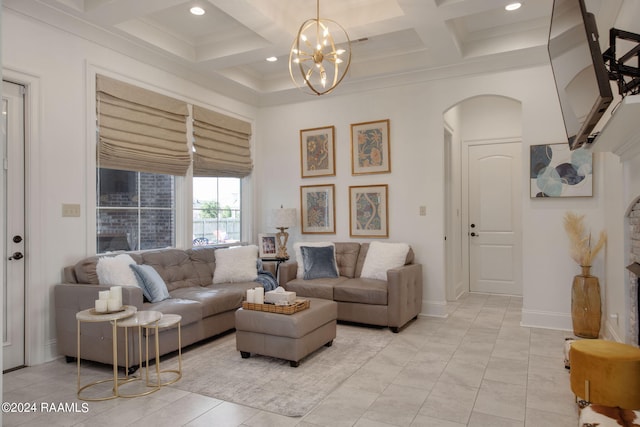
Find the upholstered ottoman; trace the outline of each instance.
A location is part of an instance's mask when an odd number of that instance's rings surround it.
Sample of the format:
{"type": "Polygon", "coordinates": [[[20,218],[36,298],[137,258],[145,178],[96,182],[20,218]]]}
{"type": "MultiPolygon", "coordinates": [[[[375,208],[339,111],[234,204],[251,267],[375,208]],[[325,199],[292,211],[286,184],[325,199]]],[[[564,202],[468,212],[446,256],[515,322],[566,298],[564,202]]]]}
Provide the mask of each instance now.
{"type": "Polygon", "coordinates": [[[570,355],[570,379],[572,392],[578,397],[594,404],[633,410],[640,409],[640,349],[633,346],[612,341],[594,339],[576,340],[571,344],[570,355]]]}
{"type": "Polygon", "coordinates": [[[301,359],[323,346],[331,346],[336,334],[337,303],[330,300],[307,298],[311,301],[309,308],[292,314],[283,314],[244,309],[240,308],[235,312],[236,347],[243,358],[248,358],[252,353],[279,358],[290,361],[291,367],[297,367],[301,359]]]}

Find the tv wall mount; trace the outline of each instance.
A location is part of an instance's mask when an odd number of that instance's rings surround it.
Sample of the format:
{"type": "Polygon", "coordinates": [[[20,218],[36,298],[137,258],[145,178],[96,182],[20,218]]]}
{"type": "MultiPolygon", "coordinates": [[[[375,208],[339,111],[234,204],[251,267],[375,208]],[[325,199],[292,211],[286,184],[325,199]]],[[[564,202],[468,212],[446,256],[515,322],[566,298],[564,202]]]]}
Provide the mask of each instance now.
{"type": "Polygon", "coordinates": [[[610,46],[603,54],[603,59],[608,68],[609,80],[616,80],[620,96],[632,95],[640,94],[640,34],[633,33],[615,28],[610,28],[610,46]],[[635,46],[618,58],[616,54],[616,40],[624,40],[634,42],[635,46]],[[635,60],[635,66],[626,64],[630,62],[635,60]]]}

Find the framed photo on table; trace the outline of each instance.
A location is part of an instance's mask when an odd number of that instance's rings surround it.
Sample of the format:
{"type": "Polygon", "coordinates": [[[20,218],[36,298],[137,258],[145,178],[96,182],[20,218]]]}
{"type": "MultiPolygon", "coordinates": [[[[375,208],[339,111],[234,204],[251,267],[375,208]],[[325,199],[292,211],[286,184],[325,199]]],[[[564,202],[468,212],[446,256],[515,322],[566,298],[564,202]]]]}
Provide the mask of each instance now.
{"type": "Polygon", "coordinates": [[[335,176],[335,130],[334,126],[300,130],[301,164],[301,172],[302,178],[328,176],[335,176]]]}
{"type": "Polygon", "coordinates": [[[334,184],[328,184],[326,185],[313,185],[300,187],[301,208],[301,222],[302,234],[335,234],[335,188],[334,184]]]}
{"type": "Polygon", "coordinates": [[[259,234],[258,236],[259,258],[275,258],[277,254],[277,242],[275,234],[270,233],[268,234],[259,234]]]}
{"type": "Polygon", "coordinates": [[[382,185],[358,186],[349,186],[350,222],[350,237],[388,237],[388,185],[384,184],[382,185]]]}
{"type": "Polygon", "coordinates": [[[352,173],[354,175],[382,173],[391,173],[389,127],[390,129],[389,119],[384,120],[351,124],[351,141],[352,173]]]}

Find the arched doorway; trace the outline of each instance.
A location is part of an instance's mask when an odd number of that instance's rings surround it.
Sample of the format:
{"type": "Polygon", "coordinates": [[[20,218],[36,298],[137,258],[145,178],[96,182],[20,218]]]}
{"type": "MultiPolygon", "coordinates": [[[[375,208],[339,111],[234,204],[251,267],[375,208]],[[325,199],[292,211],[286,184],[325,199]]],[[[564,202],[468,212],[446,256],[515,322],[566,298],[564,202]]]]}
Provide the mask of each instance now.
{"type": "Polygon", "coordinates": [[[466,291],[514,295],[522,295],[522,240],[521,235],[522,179],[521,102],[501,96],[485,95],[464,100],[444,112],[445,134],[445,171],[446,195],[445,199],[446,259],[446,295],[448,300],[454,300],[466,291]]]}

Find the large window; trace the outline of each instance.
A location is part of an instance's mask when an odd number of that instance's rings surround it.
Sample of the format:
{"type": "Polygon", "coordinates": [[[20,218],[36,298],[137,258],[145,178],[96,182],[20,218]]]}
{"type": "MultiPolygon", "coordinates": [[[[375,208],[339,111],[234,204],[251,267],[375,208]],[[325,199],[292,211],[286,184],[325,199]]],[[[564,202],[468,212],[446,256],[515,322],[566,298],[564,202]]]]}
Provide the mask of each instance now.
{"type": "Polygon", "coordinates": [[[98,74],[96,80],[97,152],[97,253],[120,250],[142,250],[187,245],[189,237],[185,230],[193,229],[192,245],[203,245],[236,242],[241,240],[240,217],[240,180],[251,173],[252,167],[250,141],[251,123],[153,91],[98,74]],[[177,193],[176,186],[188,188],[189,179],[194,186],[192,225],[182,214],[189,198],[177,193]]]}
{"type": "Polygon", "coordinates": [[[97,253],[119,250],[141,250],[175,246],[175,193],[174,176],[168,175],[99,168],[97,179],[98,184],[97,199],[97,253]]]}
{"type": "Polygon", "coordinates": [[[241,238],[241,231],[240,178],[227,178],[193,177],[193,242],[195,246],[201,245],[238,242],[241,238]]]}

